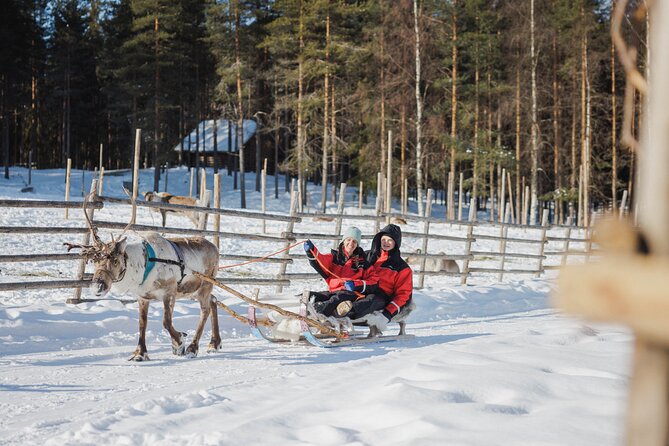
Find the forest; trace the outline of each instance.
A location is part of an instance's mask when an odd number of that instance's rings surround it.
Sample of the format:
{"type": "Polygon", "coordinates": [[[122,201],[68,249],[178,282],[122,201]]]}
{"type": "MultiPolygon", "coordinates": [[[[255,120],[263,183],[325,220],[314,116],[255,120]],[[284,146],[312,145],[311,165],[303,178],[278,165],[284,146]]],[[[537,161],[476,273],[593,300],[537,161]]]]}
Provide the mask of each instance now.
{"type": "MultiPolygon", "coordinates": [[[[0,125],[5,176],[8,166],[63,168],[69,157],[77,168],[96,169],[102,145],[106,170],[130,167],[136,129],[141,128],[143,161],[145,167],[200,163],[200,157],[173,148],[203,120],[218,118],[240,123],[249,118],[258,122],[257,140],[235,153],[237,172],[260,171],[263,159],[269,159],[268,170],[297,177],[299,184],[314,180],[332,200],[341,181],[375,191],[379,172],[386,172],[391,158],[394,197],[417,196],[420,213],[426,189],[434,189],[447,204],[451,219],[459,176],[465,192],[483,207],[488,197],[497,195],[504,181],[510,188],[518,216],[526,190],[531,192],[533,210],[539,202],[554,202],[556,221],[587,221],[590,210],[618,208],[624,193],[633,198],[635,152],[619,143],[625,76],[615,53],[610,33],[612,0],[4,0],[0,23],[0,125]]],[[[637,41],[642,72],[646,56],[647,18],[628,14],[622,24],[626,38],[637,41]]],[[[632,132],[638,133],[641,100],[633,98],[632,132]]],[[[160,170],[156,169],[155,190],[160,170]]]]}

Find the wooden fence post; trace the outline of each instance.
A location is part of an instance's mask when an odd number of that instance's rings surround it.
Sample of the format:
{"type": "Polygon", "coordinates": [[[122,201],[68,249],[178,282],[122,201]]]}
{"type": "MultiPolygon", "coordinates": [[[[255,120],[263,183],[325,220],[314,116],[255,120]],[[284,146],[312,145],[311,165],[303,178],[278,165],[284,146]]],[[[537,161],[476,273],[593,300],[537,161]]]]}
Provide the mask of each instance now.
{"type": "MultiPolygon", "coordinates": [[[[430,220],[432,208],[433,197],[434,191],[430,188],[427,192],[425,214],[426,219],[424,221],[422,246],[421,253],[426,256],[427,253],[427,249],[429,237],[430,220]]],[[[417,288],[422,288],[424,283],[424,278],[425,266],[427,258],[423,256],[420,261],[420,272],[419,277],[418,284],[417,288]]]]}
{"type": "Polygon", "coordinates": [[[194,173],[195,169],[191,167],[190,172],[189,191],[189,197],[192,198],[193,194],[194,177],[194,173]]]}
{"type": "Polygon", "coordinates": [[[136,221],[136,213],[137,211],[136,202],[138,194],[139,178],[140,151],[141,143],[141,129],[136,129],[135,142],[134,152],[133,171],[132,210],[130,223],[135,225],[136,221]]]}
{"type": "Polygon", "coordinates": [[[458,221],[462,222],[463,200],[463,172],[459,172],[459,180],[458,201],[458,221]]]}
{"type": "MultiPolygon", "coordinates": [[[[500,235],[500,251],[501,255],[500,259],[499,266],[500,271],[498,275],[498,281],[501,282],[503,281],[505,261],[506,247],[507,243],[508,227],[507,220],[509,213],[509,209],[511,206],[504,203],[503,208],[505,209],[504,216],[501,222],[500,235]]],[[[504,176],[504,171],[502,175],[504,176]]]]}
{"type": "MultiPolygon", "coordinates": [[[[82,258],[80,261],[77,273],[77,280],[83,280],[86,267],[86,259],[82,258]]],[[[92,196],[89,202],[94,203],[97,199],[97,193],[98,183],[95,178],[92,182],[90,192],[92,196]]],[[[73,298],[67,300],[67,303],[75,304],[80,303],[81,295],[81,288],[75,288],[73,298]]],[[[91,235],[90,231],[86,231],[82,238],[82,245],[89,245],[91,235]]],[[[94,207],[93,207],[83,209],[88,214],[88,218],[93,222],[94,214],[94,207]]]]}
{"type": "MultiPolygon", "coordinates": [[[[221,182],[219,173],[215,173],[213,178],[214,184],[213,208],[220,209],[220,202],[221,182]]],[[[220,214],[215,214],[214,219],[214,230],[218,232],[220,231],[220,214]]],[[[216,247],[220,249],[220,237],[217,235],[213,237],[213,241],[216,247]]]]}
{"type": "Polygon", "coordinates": [[[359,189],[358,206],[359,210],[362,210],[363,198],[363,189],[364,185],[363,181],[360,181],[359,184],[359,189]]]}
{"type": "MultiPolygon", "coordinates": [[[[266,211],[266,167],[267,161],[265,158],[265,168],[261,172],[261,210],[264,214],[266,211]]],[[[266,233],[266,221],[264,218],[262,221],[262,234],[266,233]]]]}
{"type": "MultiPolygon", "coordinates": [[[[66,176],[65,197],[65,201],[68,202],[69,200],[70,193],[71,175],[71,158],[68,158],[67,161],[66,176]]],[[[65,219],[69,219],[69,209],[65,207],[65,219]]]]}
{"type": "MultiPolygon", "coordinates": [[[[375,214],[377,217],[381,215],[382,201],[382,175],[379,171],[377,174],[377,193],[375,207],[375,214]]],[[[379,232],[380,228],[380,222],[378,219],[375,221],[374,232],[375,234],[379,232]]]]}
{"type": "MultiPolygon", "coordinates": [[[[465,243],[465,259],[463,262],[463,268],[461,274],[460,285],[466,285],[469,272],[469,266],[471,255],[471,248],[473,240],[473,233],[474,223],[470,222],[468,225],[467,234],[467,239],[465,243]]],[[[471,201],[475,201],[475,198],[472,198],[471,201]]]]}
{"type": "Polygon", "coordinates": [[[513,190],[511,184],[511,176],[507,171],[506,179],[507,177],[507,182],[509,199],[511,222],[515,224],[516,220],[516,218],[513,203],[513,190]]]}
{"type": "MultiPolygon", "coordinates": [[[[341,233],[343,213],[344,213],[345,196],[346,188],[346,183],[340,183],[340,192],[337,211],[335,231],[335,235],[339,236],[341,233]]],[[[337,249],[339,242],[339,238],[334,240],[334,244],[333,249],[337,249]]]]}
{"type": "Polygon", "coordinates": [[[565,233],[565,239],[563,245],[563,251],[561,261],[561,266],[566,266],[568,261],[568,253],[570,246],[570,240],[572,229],[571,227],[567,227],[565,233]]]}
{"type": "Polygon", "coordinates": [[[386,183],[385,187],[386,191],[385,208],[385,212],[389,214],[392,210],[392,130],[388,130],[387,156],[387,164],[386,183]]]}
{"type": "Polygon", "coordinates": [[[104,177],[105,167],[103,166],[100,171],[99,180],[98,191],[98,195],[100,196],[104,195],[103,192],[103,183],[104,177]]]}
{"type": "Polygon", "coordinates": [[[540,277],[543,272],[543,260],[546,242],[547,242],[548,216],[549,210],[544,208],[542,215],[540,237],[541,242],[539,246],[538,270],[534,277],[540,277]]]}
{"type": "MultiPolygon", "coordinates": [[[[294,180],[293,180],[291,196],[290,212],[289,213],[290,217],[295,217],[297,211],[298,205],[299,196],[295,190],[294,185],[294,180]]],[[[281,281],[285,280],[285,276],[287,267],[287,263],[282,263],[279,267],[279,271],[277,279],[281,280],[281,281]]],[[[292,234],[294,230],[295,221],[292,219],[287,223],[286,232],[288,234],[292,234]]],[[[284,249],[288,248],[291,244],[292,239],[286,239],[284,246],[284,249]]],[[[276,293],[281,293],[283,290],[283,285],[279,284],[276,288],[276,293]]],[[[290,257],[289,251],[285,251],[281,257],[286,259],[290,257]]]]}
{"type": "Polygon", "coordinates": [[[619,216],[620,220],[624,216],[625,208],[627,204],[628,192],[627,190],[624,190],[620,206],[619,212],[619,216]]]}

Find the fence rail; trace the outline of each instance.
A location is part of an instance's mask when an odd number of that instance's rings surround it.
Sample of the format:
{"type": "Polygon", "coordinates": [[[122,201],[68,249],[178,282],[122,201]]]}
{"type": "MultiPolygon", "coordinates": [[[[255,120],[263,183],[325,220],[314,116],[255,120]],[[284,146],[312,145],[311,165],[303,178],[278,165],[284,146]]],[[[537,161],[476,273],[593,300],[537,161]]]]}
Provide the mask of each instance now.
{"type": "MultiPolygon", "coordinates": [[[[407,222],[410,227],[422,226],[422,231],[403,230],[403,254],[418,260],[412,266],[417,277],[415,285],[422,288],[424,279],[459,278],[462,285],[481,275],[496,274],[502,281],[505,274],[533,274],[537,276],[567,263],[570,257],[585,259],[594,254],[588,232],[569,227],[527,226],[481,222],[466,222],[434,217],[380,212],[376,215],[346,215],[341,199],[335,214],[297,212],[298,202],[294,192],[290,212],[286,214],[232,210],[213,207],[174,205],[136,200],[135,205],[143,208],[194,212],[237,217],[240,222],[237,233],[206,229],[206,223],[202,229],[171,227],[116,222],[91,219],[96,227],[113,231],[154,231],[166,234],[274,242],[287,248],[296,240],[309,239],[339,242],[343,222],[368,221],[374,223],[376,230],[380,222],[393,220],[407,222]],[[274,233],[257,233],[246,230],[245,221],[259,219],[287,223],[284,231],[274,228],[274,233]],[[335,227],[327,226],[326,231],[298,230],[297,224],[307,224],[306,219],[316,224],[322,221],[335,223],[335,227]],[[440,261],[459,261],[459,272],[447,271],[439,266],[440,261]],[[513,259],[537,260],[537,268],[527,268],[527,263],[514,265],[513,259]],[[421,247],[421,252],[412,253],[404,249],[412,243],[421,247]],[[517,244],[526,248],[506,250],[510,244],[517,244]],[[512,234],[514,230],[522,231],[523,237],[512,234]],[[574,244],[584,245],[583,250],[575,249],[574,244]]],[[[269,257],[239,253],[221,253],[221,259],[230,266],[236,266],[233,261],[269,264],[260,273],[252,271],[253,277],[238,277],[223,267],[219,281],[232,285],[275,286],[278,290],[295,282],[320,280],[320,276],[312,272],[289,271],[287,266],[294,265],[296,259],[303,268],[307,257],[300,251],[295,254],[285,253],[280,257],[269,257]],[[278,272],[265,271],[272,263],[279,266],[278,272]]],[[[82,257],[76,253],[28,253],[0,255],[0,263],[63,261],[80,261],[77,279],[65,280],[0,283],[0,291],[69,288],[79,290],[90,285],[90,275],[86,273],[82,257]]],[[[0,234],[78,234],[89,235],[88,226],[0,226],[0,234]]],[[[83,208],[83,202],[20,200],[0,200],[0,207],[43,208],[83,208]]],[[[104,208],[105,204],[132,205],[132,200],[94,196],[87,206],[89,214],[104,208]]],[[[370,240],[373,236],[370,230],[362,239],[370,240]]],[[[84,302],[79,296],[74,302],[84,302]]],[[[340,198],[345,194],[342,186],[340,198]]]]}

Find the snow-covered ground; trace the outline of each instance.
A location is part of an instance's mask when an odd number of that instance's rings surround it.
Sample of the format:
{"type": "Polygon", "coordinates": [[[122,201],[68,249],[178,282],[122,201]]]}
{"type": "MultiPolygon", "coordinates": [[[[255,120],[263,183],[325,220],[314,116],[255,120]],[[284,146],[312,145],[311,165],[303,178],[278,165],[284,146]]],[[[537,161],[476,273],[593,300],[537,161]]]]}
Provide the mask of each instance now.
{"type": "MultiPolygon", "coordinates": [[[[248,328],[220,311],[223,350],[214,354],[204,353],[208,332],[203,335],[200,357],[189,359],[172,356],[169,337],[162,328],[162,306],[151,305],[147,341],[151,361],[144,363],[127,362],[137,340],[137,305],[110,300],[76,305],[65,304],[71,290],[0,292],[0,444],[84,444],[249,445],[622,445],[632,334],[623,327],[587,323],[561,315],[550,303],[551,279],[516,279],[499,285],[493,277],[462,288],[455,280],[430,277],[424,289],[415,291],[416,309],[407,328],[416,338],[404,341],[323,349],[299,344],[272,344],[253,338],[248,328]]],[[[0,179],[0,198],[63,199],[63,170],[33,172],[34,193],[19,193],[28,172],[13,168],[10,180],[0,179]]],[[[0,282],[74,278],[76,262],[0,263],[0,282]]],[[[62,210],[16,208],[0,212],[0,225],[82,225],[81,210],[71,210],[67,221],[62,210]]],[[[80,236],[0,235],[2,253],[63,252],[63,241],[78,241],[80,236]]],[[[222,238],[221,251],[258,255],[276,251],[274,243],[222,238]]],[[[196,303],[180,300],[175,309],[175,326],[192,334],[200,311],[196,303]]],[[[183,169],[172,169],[167,190],[179,194],[188,194],[188,173],[183,169]]],[[[95,215],[102,220],[128,221],[127,207],[110,205],[95,215]]],[[[105,195],[123,196],[120,183],[129,179],[127,174],[105,177],[105,195]]],[[[232,188],[232,177],[224,175],[223,207],[235,207],[240,199],[232,188]]],[[[268,198],[268,211],[286,212],[288,199],[280,179],[280,199],[268,198]]],[[[322,282],[297,282],[279,297],[286,300],[306,286],[320,290],[322,282]]],[[[242,313],[246,306],[232,296],[216,291],[218,299],[242,313]]],[[[249,208],[259,209],[259,194],[253,192],[255,179],[248,175],[249,208]]],[[[139,223],[159,224],[159,215],[140,209],[139,223]]],[[[265,275],[268,265],[247,267],[240,275],[265,275]]],[[[142,190],[148,190],[154,173],[146,169],[141,176],[142,190]]],[[[191,227],[185,218],[169,215],[168,225],[191,227]]],[[[73,199],[81,199],[81,171],[71,190],[73,199]]],[[[262,288],[261,298],[277,301],[272,288],[262,288]]],[[[239,220],[223,218],[222,227],[233,231],[239,220]]],[[[260,221],[246,225],[245,232],[260,228],[260,221]]],[[[268,225],[268,232],[281,232],[282,227],[268,225]]],[[[296,271],[310,271],[305,261],[296,271]]],[[[93,175],[87,172],[84,185],[93,175]]],[[[273,192],[273,178],[267,182],[273,192]]]]}

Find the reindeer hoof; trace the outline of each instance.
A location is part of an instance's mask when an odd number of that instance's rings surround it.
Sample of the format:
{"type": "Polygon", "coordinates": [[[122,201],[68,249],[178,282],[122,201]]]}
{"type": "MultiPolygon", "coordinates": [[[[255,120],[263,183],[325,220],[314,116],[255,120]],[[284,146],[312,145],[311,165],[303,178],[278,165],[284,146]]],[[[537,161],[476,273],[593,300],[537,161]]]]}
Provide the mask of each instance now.
{"type": "Polygon", "coordinates": [[[136,352],[127,360],[129,361],[133,361],[137,362],[148,361],[149,359],[149,357],[147,353],[141,354],[136,352]]]}
{"type": "Polygon", "coordinates": [[[183,343],[182,343],[177,346],[176,347],[173,343],[172,350],[173,354],[178,356],[182,356],[184,355],[186,350],[185,348],[185,344],[183,343]]]}
{"type": "Polygon", "coordinates": [[[207,353],[215,353],[221,350],[222,348],[221,344],[215,345],[217,344],[210,343],[207,348],[207,353]]]}
{"type": "Polygon", "coordinates": [[[197,346],[190,344],[186,350],[185,354],[188,358],[192,358],[197,357],[198,353],[198,349],[197,346]]]}

